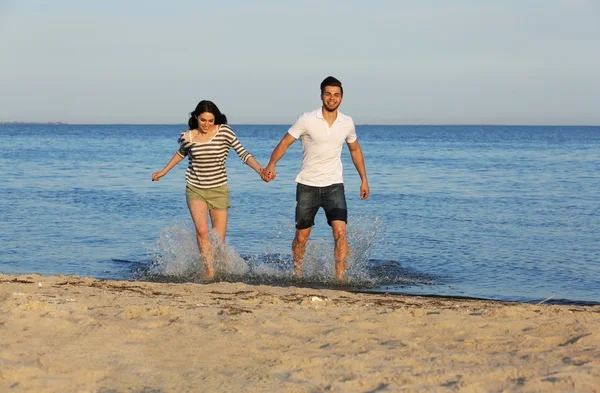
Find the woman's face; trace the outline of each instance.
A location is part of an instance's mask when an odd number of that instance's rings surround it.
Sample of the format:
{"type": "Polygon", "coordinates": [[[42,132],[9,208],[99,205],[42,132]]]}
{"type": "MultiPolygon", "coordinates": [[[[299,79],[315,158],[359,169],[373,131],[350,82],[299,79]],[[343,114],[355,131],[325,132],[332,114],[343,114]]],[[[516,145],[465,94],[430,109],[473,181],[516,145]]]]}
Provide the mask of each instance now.
{"type": "Polygon", "coordinates": [[[204,112],[197,116],[199,127],[203,132],[207,132],[211,130],[215,123],[215,117],[212,113],[208,112],[204,112]]]}

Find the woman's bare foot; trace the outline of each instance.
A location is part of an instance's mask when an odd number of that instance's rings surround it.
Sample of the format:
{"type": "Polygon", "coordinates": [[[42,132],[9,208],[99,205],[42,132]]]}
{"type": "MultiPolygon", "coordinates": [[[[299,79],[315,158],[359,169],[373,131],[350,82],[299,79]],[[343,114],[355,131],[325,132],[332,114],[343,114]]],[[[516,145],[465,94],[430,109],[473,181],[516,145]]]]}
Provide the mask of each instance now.
{"type": "Polygon", "coordinates": [[[211,266],[206,266],[206,279],[209,280],[213,280],[215,275],[215,271],[213,267],[211,266]]]}

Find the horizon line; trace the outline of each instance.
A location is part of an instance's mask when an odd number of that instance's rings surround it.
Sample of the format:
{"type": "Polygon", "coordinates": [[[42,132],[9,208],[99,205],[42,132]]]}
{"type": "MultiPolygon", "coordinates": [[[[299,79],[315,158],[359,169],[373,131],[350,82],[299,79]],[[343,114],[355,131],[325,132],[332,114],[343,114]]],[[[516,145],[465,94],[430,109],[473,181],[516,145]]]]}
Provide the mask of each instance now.
{"type": "MultiPolygon", "coordinates": [[[[510,126],[533,127],[548,127],[552,126],[559,127],[572,127],[576,126],[583,127],[600,127],[600,124],[573,124],[561,123],[557,124],[535,123],[481,123],[355,123],[355,126],[510,126]]],[[[34,122],[19,121],[0,121],[0,125],[82,125],[86,126],[103,125],[116,125],[149,126],[153,125],[166,126],[188,126],[184,123],[142,123],[120,122],[94,123],[80,122],[71,123],[60,121],[34,122]]],[[[290,126],[294,123],[256,123],[234,122],[226,124],[240,126],[250,125],[257,126],[290,126]]]]}

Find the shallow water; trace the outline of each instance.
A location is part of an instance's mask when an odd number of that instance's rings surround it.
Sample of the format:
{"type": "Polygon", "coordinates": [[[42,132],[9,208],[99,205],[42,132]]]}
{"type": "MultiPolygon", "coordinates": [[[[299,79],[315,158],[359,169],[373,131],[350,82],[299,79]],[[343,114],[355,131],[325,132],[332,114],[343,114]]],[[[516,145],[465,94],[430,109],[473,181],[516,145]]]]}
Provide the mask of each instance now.
{"type": "MultiPolygon", "coordinates": [[[[346,149],[343,158],[350,219],[348,227],[353,258],[348,271],[348,289],[525,301],[600,302],[600,209],[597,196],[600,189],[600,127],[435,126],[357,126],[357,131],[365,156],[372,196],[364,202],[358,198],[359,180],[346,149]]],[[[0,171],[3,181],[0,211],[2,250],[0,254],[0,273],[74,274],[102,278],[202,281],[202,272],[184,196],[184,162],[158,183],[149,181],[151,173],[162,168],[177,149],[176,139],[184,126],[170,125],[0,125],[0,171]]],[[[305,267],[307,275],[300,283],[291,277],[290,243],[293,237],[294,179],[301,162],[300,142],[293,145],[277,167],[278,178],[267,185],[231,151],[228,166],[231,203],[227,247],[222,250],[217,279],[255,283],[333,287],[333,254],[330,230],[321,211],[316,219],[305,267]]],[[[233,125],[242,143],[263,165],[288,126],[233,125]]]]}

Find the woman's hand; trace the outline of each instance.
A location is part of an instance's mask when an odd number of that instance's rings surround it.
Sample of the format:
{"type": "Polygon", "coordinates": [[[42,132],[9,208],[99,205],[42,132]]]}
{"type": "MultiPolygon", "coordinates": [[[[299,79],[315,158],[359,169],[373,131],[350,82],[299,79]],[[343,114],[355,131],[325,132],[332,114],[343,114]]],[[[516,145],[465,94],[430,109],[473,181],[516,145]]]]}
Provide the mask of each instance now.
{"type": "Polygon", "coordinates": [[[159,181],[162,176],[163,178],[164,174],[161,170],[160,172],[156,172],[152,174],[152,181],[159,181]]]}
{"type": "Polygon", "coordinates": [[[274,168],[267,167],[261,171],[261,178],[266,182],[270,182],[270,181],[275,179],[276,177],[276,172],[274,168]]]}

